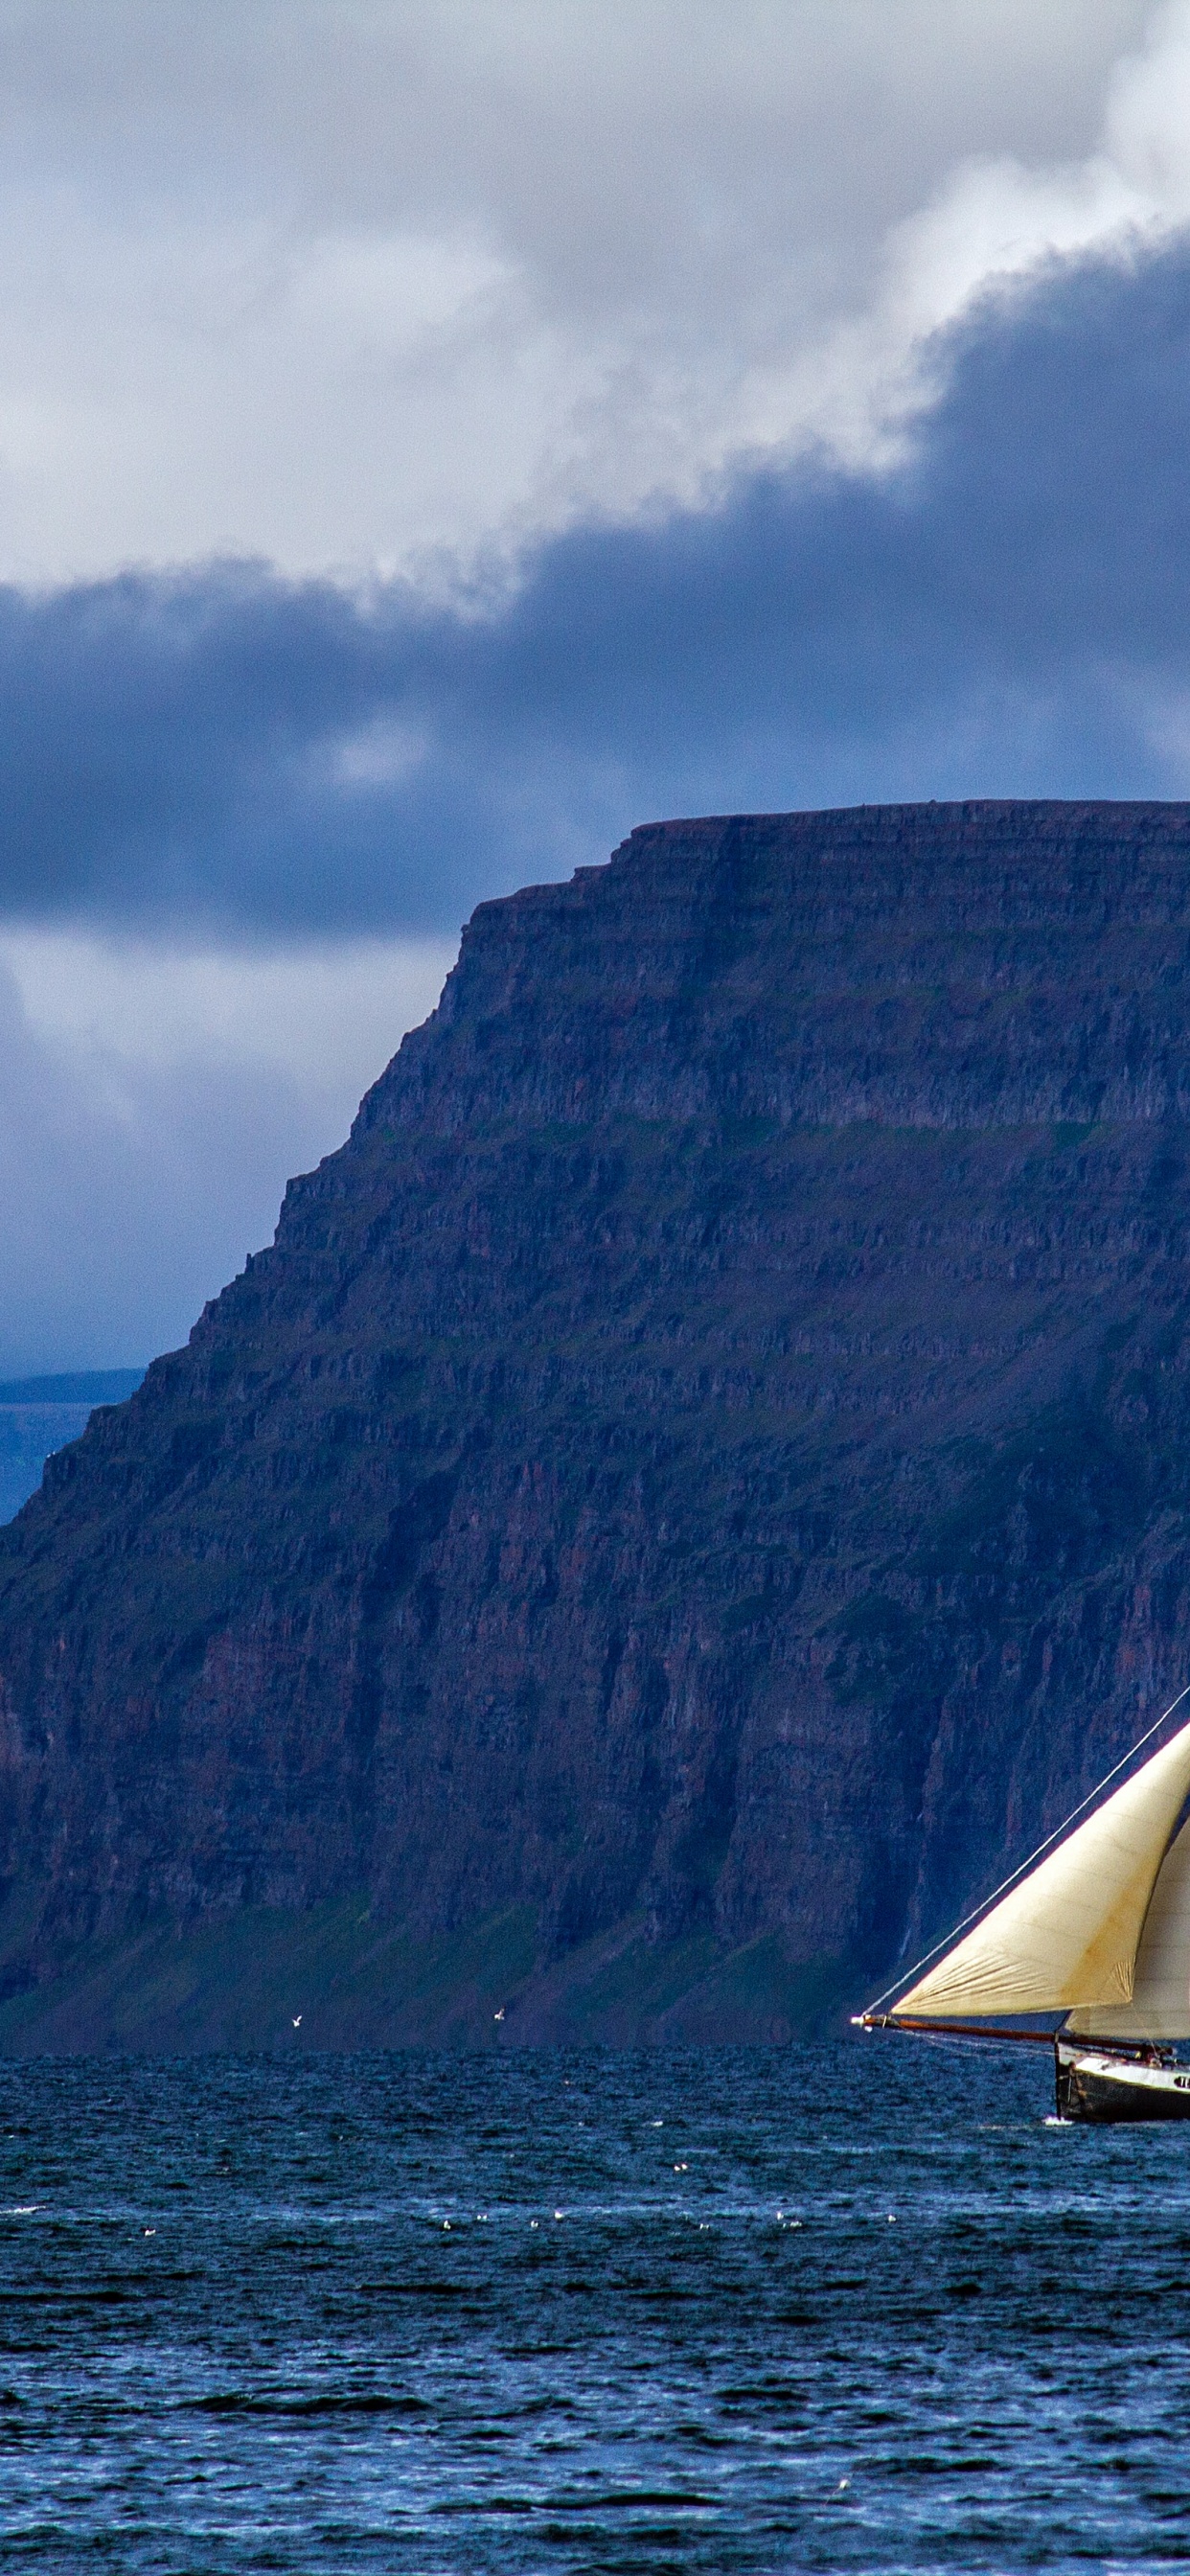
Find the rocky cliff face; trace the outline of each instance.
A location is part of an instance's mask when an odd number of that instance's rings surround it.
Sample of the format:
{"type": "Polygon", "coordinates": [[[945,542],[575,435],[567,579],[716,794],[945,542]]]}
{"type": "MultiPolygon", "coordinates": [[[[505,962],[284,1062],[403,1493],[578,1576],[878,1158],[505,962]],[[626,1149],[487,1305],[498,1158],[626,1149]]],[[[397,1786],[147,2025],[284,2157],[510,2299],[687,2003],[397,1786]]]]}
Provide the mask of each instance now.
{"type": "Polygon", "coordinates": [[[0,1542],[5,1971],[25,2017],[68,1951],[245,1921],[350,1919],[423,1961],[490,1924],[520,1927],[492,1973],[525,2031],[552,2028],[585,1960],[621,2002],[590,2027],[727,2033],[796,2026],[796,1995],[858,1986],[945,1921],[1072,1804],[1190,1674],[1190,807],[979,803],[657,826],[636,832],[607,867],[478,911],[437,1014],[405,1044],[363,1105],[348,1144],[288,1191],[277,1234],[128,1403],[98,1415],[0,1542]],[[784,1989],[757,2022],[741,1960],[784,1989]]]}

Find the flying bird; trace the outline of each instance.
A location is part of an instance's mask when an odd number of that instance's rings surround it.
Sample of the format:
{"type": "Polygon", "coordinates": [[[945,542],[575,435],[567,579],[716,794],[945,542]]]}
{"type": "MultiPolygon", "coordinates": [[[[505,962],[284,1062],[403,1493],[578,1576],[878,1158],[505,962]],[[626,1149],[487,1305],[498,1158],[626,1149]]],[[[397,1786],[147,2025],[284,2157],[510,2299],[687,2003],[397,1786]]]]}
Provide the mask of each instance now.
{"type": "Polygon", "coordinates": [[[296,2030],[300,2025],[303,2017],[301,2013],[293,2018],[293,2026],[296,2030]]]}

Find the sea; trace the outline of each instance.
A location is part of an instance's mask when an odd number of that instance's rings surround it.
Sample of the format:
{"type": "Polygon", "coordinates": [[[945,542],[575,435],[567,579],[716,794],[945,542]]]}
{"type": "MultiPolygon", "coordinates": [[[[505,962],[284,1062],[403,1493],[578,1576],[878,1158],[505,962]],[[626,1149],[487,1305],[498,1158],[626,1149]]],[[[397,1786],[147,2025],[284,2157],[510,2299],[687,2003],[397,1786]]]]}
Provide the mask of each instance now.
{"type": "Polygon", "coordinates": [[[0,2567],[240,2576],[240,2571],[402,2571],[402,2576],[562,2576],[562,2571],[648,2571],[1167,2569],[1190,2563],[1190,2127],[1095,2130],[1054,2124],[1048,2055],[859,2036],[828,2045],[754,2051],[529,2053],[17,2060],[0,2062],[0,2567]]]}

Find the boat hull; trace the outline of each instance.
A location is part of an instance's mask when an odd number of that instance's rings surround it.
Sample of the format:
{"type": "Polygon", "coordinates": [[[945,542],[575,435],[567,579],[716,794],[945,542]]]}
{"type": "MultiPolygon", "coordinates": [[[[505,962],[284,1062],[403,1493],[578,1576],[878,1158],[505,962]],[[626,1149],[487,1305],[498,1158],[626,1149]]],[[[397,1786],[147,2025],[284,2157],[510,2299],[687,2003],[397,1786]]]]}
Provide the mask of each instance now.
{"type": "Polygon", "coordinates": [[[1093,2123],[1190,2120],[1190,2070],[1167,2064],[1146,2064],[1104,2051],[1058,2047],[1055,2052],[1057,2108],[1060,2119],[1093,2123]]]}

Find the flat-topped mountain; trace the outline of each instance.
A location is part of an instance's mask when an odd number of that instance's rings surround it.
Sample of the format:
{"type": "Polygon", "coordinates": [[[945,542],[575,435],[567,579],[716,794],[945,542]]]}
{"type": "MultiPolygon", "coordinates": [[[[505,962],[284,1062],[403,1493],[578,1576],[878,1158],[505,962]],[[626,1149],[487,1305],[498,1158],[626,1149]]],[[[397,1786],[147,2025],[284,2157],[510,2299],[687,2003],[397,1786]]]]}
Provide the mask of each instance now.
{"type": "Polygon", "coordinates": [[[780,2036],[912,1954],[1071,1804],[1190,1675],[1190,806],[982,802],[660,825],[636,831],[607,866],[478,910],[439,1008],[367,1095],[347,1145],[288,1190],[276,1236],[128,1402],[98,1414],[0,1541],[4,1915],[0,2044],[281,2037],[301,2007],[303,2040],[434,2035],[780,2036]]]}

